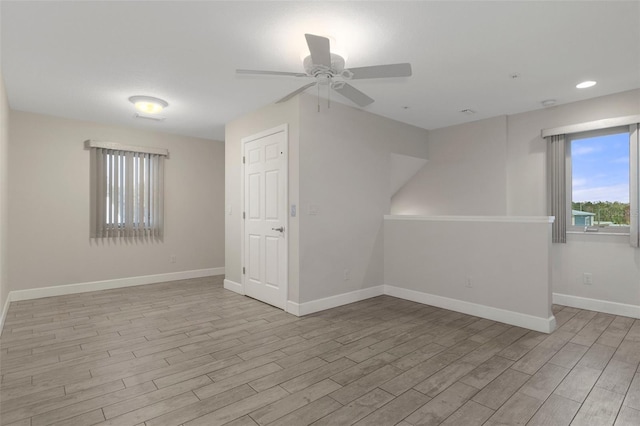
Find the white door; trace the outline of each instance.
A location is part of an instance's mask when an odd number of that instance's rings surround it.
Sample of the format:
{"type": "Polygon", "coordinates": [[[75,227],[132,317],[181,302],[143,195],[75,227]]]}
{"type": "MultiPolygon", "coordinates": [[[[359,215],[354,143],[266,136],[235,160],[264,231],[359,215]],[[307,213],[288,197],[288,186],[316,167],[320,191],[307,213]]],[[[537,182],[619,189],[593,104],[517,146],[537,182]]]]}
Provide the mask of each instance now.
{"type": "Polygon", "coordinates": [[[244,286],[246,295],[280,308],[285,309],[287,297],[287,189],[287,130],[285,125],[280,127],[243,139],[244,171],[244,242],[243,246],[244,256],[244,286]]]}

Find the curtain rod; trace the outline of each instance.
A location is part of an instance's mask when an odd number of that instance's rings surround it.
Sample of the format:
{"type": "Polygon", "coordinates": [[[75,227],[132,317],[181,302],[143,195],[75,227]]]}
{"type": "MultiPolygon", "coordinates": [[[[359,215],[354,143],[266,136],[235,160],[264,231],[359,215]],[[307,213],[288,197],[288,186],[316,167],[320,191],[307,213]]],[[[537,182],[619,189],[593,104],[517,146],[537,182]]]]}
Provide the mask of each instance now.
{"type": "Polygon", "coordinates": [[[169,151],[166,149],[150,147],[146,147],[127,145],[114,142],[98,141],[89,139],[89,140],[84,141],[85,145],[85,148],[99,148],[132,152],[137,152],[141,153],[154,154],[158,155],[169,156],[169,151]]]}
{"type": "Polygon", "coordinates": [[[640,123],[640,115],[632,115],[621,117],[611,118],[576,124],[547,129],[542,129],[541,134],[542,138],[544,138],[557,135],[578,133],[586,131],[597,130],[633,124],[640,123]]]}

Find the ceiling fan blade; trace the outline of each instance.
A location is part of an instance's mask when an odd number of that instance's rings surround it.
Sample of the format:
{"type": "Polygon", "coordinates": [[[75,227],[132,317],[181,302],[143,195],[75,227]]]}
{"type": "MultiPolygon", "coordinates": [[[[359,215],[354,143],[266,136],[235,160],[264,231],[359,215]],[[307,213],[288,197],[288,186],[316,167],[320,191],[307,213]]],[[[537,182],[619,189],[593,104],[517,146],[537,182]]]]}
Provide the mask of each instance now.
{"type": "Polygon", "coordinates": [[[314,65],[322,65],[331,68],[330,42],[328,38],[310,34],[305,34],[305,36],[311,56],[314,65]]]}
{"type": "Polygon", "coordinates": [[[290,93],[281,99],[276,102],[276,103],[280,103],[285,102],[290,99],[296,95],[317,84],[316,82],[312,82],[290,93]]]}
{"type": "Polygon", "coordinates": [[[306,73],[284,72],[276,71],[254,70],[240,69],[236,69],[236,73],[239,74],[263,75],[270,75],[285,76],[306,77],[307,75],[306,73]]]}
{"type": "Polygon", "coordinates": [[[411,63],[400,63],[398,64],[394,64],[371,66],[355,68],[350,68],[349,70],[353,75],[351,79],[387,78],[392,77],[407,77],[412,75],[411,63]]]}
{"type": "Polygon", "coordinates": [[[343,96],[349,99],[360,107],[364,107],[374,102],[374,100],[365,94],[354,87],[346,83],[342,84],[337,84],[332,86],[334,90],[343,96]]]}

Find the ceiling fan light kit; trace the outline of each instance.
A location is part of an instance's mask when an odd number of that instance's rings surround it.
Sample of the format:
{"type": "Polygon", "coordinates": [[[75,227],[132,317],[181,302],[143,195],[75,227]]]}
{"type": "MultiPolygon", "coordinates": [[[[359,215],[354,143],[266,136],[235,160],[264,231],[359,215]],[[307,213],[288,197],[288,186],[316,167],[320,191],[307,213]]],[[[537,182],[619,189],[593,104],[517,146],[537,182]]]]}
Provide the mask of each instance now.
{"type": "Polygon", "coordinates": [[[236,70],[236,74],[270,75],[275,76],[287,76],[313,78],[316,80],[290,93],[275,103],[280,103],[288,100],[311,87],[316,86],[326,85],[329,91],[334,90],[360,107],[365,107],[374,102],[374,100],[347,82],[352,80],[378,78],[408,77],[412,75],[411,65],[407,63],[380,65],[346,69],[345,60],[342,56],[330,51],[330,40],[326,37],[309,34],[305,35],[310,54],[302,60],[305,73],[254,70],[240,69],[236,70]]]}
{"type": "Polygon", "coordinates": [[[134,104],[135,108],[139,111],[144,114],[155,114],[160,112],[169,105],[165,100],[158,98],[147,96],[137,95],[139,96],[131,96],[129,99],[130,102],[134,104]]]}

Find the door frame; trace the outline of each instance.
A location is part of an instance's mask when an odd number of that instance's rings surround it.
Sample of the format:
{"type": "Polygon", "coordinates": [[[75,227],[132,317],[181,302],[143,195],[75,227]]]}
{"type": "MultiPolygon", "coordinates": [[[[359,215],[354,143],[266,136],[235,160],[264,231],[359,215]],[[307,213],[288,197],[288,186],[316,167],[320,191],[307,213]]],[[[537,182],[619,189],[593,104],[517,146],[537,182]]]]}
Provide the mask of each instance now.
{"type": "MultiPolygon", "coordinates": [[[[245,198],[245,164],[243,160],[245,153],[245,145],[250,142],[275,134],[282,132],[284,135],[284,148],[285,157],[283,175],[284,180],[285,192],[282,209],[283,213],[285,230],[284,235],[284,249],[285,253],[284,258],[284,275],[283,279],[284,299],[282,302],[284,312],[288,312],[288,285],[289,281],[288,277],[289,273],[289,233],[290,233],[288,208],[289,202],[289,187],[288,183],[289,173],[289,141],[288,124],[286,123],[240,139],[240,151],[241,173],[240,180],[241,208],[242,215],[246,213],[245,198]]],[[[241,216],[241,268],[245,267],[246,252],[245,241],[245,219],[241,216]]],[[[246,275],[241,271],[241,277],[242,293],[246,296],[246,275]]]]}

